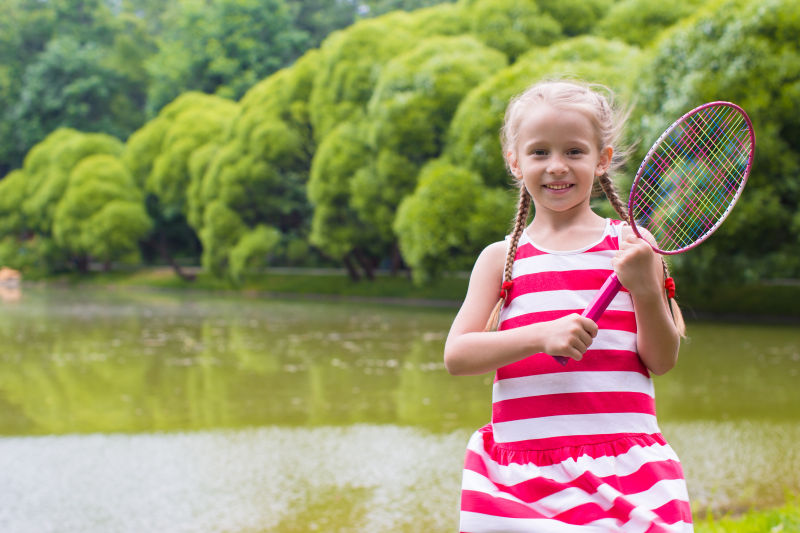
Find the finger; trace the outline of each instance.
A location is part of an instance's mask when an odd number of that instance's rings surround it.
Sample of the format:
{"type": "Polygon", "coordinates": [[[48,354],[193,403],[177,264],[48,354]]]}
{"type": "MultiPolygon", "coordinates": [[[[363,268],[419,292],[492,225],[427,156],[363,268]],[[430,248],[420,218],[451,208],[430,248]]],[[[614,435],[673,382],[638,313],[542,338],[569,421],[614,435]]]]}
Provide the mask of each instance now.
{"type": "Polygon", "coordinates": [[[634,236],[635,238],[635,234],[633,230],[630,226],[626,225],[625,225],[621,227],[620,236],[620,241],[624,241],[628,239],[629,237],[634,236]]]}
{"type": "Polygon", "coordinates": [[[585,317],[581,317],[585,319],[583,323],[584,325],[584,330],[588,332],[592,339],[596,336],[599,330],[597,323],[593,320],[585,317]]]}
{"type": "Polygon", "coordinates": [[[571,350],[570,351],[568,356],[574,360],[579,361],[583,358],[583,353],[585,350],[582,351],[576,348],[575,348],[571,350]]]}
{"type": "Polygon", "coordinates": [[[592,344],[593,340],[592,336],[586,331],[581,331],[574,336],[571,345],[574,349],[578,350],[580,353],[584,353],[589,347],[592,344]]]}

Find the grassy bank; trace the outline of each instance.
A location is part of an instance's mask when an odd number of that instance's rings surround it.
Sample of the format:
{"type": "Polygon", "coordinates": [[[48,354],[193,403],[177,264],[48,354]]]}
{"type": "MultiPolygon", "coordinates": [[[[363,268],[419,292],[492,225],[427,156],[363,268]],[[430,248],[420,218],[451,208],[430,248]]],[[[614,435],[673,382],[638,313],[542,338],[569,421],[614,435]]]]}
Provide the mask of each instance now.
{"type": "Polygon", "coordinates": [[[82,276],[69,275],[55,279],[57,283],[76,284],[87,283],[96,285],[131,286],[142,286],[175,289],[191,289],[211,291],[227,291],[271,295],[390,299],[428,301],[456,306],[462,300],[466,291],[468,280],[466,276],[460,275],[448,276],[423,286],[417,286],[405,275],[391,276],[382,272],[373,280],[352,281],[345,273],[334,270],[295,270],[281,269],[250,277],[240,284],[213,277],[203,272],[198,272],[195,281],[182,280],[169,268],[149,268],[128,272],[97,272],[82,276]]]}
{"type": "Polygon", "coordinates": [[[788,496],[786,504],[779,508],[764,510],[754,510],[735,517],[726,516],[717,518],[710,516],[703,518],[695,517],[695,533],[795,533],[800,532],[800,496],[788,496]]]}
{"type": "MultiPolygon", "coordinates": [[[[415,285],[407,275],[391,276],[383,272],[372,281],[353,281],[343,272],[332,270],[274,270],[255,276],[238,285],[226,280],[217,279],[200,271],[195,281],[184,281],[168,268],[147,268],[129,272],[93,273],[87,276],[67,276],[56,280],[65,283],[85,283],[121,286],[146,286],[163,288],[262,293],[266,295],[309,296],[386,299],[416,303],[422,302],[456,306],[463,300],[468,283],[467,274],[449,275],[423,286],[415,285]]],[[[683,286],[678,279],[678,300],[688,318],[720,317],[800,320],[800,281],[740,286],[697,287],[683,286]]]]}

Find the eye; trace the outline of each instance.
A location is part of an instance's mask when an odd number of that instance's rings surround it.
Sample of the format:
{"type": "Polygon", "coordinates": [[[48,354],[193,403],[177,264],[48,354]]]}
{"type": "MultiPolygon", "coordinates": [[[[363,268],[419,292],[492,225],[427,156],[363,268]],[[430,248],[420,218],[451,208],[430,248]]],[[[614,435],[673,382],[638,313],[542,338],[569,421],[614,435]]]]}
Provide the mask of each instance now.
{"type": "Polygon", "coordinates": [[[583,154],[584,152],[582,149],[578,148],[573,148],[567,151],[567,155],[573,157],[577,157],[583,154]]]}
{"type": "Polygon", "coordinates": [[[531,155],[535,157],[544,157],[548,155],[548,151],[544,149],[532,149],[530,152],[531,155]]]}

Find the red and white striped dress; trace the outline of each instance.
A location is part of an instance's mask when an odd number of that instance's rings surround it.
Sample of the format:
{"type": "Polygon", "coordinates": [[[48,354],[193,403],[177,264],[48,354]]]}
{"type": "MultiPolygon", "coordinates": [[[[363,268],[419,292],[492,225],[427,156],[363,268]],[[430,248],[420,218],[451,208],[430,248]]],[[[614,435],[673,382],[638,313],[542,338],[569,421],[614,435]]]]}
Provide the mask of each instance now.
{"type": "MultiPolygon", "coordinates": [[[[687,490],[679,459],[660,433],[657,423],[652,379],[637,353],[635,317],[631,297],[623,288],[599,320],[599,333],[581,361],[571,360],[563,367],[549,355],[538,353],[497,370],[493,387],[492,422],[474,433],[467,447],[462,487],[460,531],[466,533],[501,532],[684,532],[693,530],[687,490]]],[[[522,233],[512,272],[513,284],[506,308],[502,311],[500,329],[508,329],[584,311],[612,270],[610,261],[618,248],[620,221],[608,221],[601,241],[583,249],[567,252],[542,250],[522,233]]]]}

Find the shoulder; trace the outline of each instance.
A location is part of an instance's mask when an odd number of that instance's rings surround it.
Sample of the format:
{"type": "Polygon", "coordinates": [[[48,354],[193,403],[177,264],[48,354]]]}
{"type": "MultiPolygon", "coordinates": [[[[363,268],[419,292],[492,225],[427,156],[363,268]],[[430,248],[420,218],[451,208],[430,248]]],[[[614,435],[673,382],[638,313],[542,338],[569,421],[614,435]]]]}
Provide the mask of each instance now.
{"type": "Polygon", "coordinates": [[[473,271],[473,275],[476,270],[488,270],[492,272],[496,271],[501,278],[502,274],[504,268],[509,244],[507,240],[492,243],[485,247],[477,259],[473,271]]]}
{"type": "Polygon", "coordinates": [[[508,246],[508,241],[500,241],[488,245],[483,250],[478,257],[471,272],[468,294],[474,295],[490,295],[492,299],[496,299],[496,295],[502,283],[508,246]]]}

